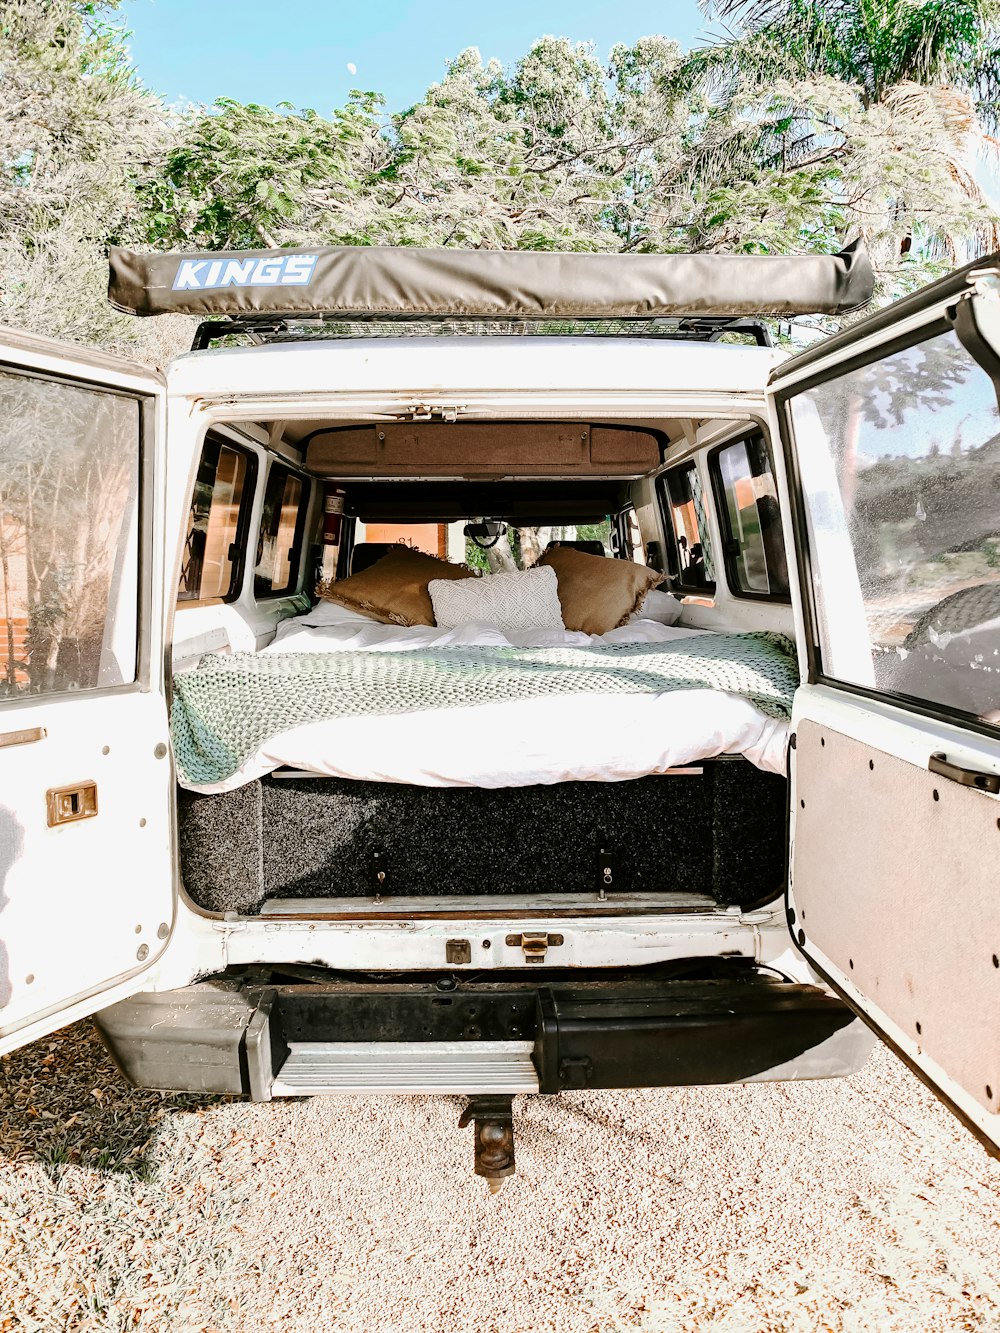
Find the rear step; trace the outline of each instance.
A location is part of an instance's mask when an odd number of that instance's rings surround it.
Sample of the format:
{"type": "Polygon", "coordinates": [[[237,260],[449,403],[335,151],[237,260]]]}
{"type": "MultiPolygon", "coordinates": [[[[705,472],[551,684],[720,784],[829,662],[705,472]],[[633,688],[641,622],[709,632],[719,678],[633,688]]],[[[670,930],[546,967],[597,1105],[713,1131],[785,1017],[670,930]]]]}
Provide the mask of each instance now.
{"type": "Polygon", "coordinates": [[[97,1014],[96,1023],[120,1068],[134,1085],[189,1092],[242,1094],[255,1100],[329,1093],[432,1093],[468,1096],[460,1124],[474,1123],[475,1170],[495,1188],[515,1169],[511,1101],[516,1094],[611,1088],[728,1084],[763,1078],[827,1077],[852,1073],[864,1063],[874,1039],[843,1003],[814,986],[780,981],[737,958],[687,961],[695,976],[685,977],[679,965],[614,973],[552,969],[530,981],[520,973],[482,977],[444,974],[418,980],[341,978],[285,984],[266,967],[168,992],[139,994],[97,1014]]]}
{"type": "Polygon", "coordinates": [[[637,969],[629,976],[547,971],[536,980],[522,976],[442,976],[435,980],[342,980],[269,984],[256,976],[201,983],[175,991],[136,995],[99,1013],[96,1023],[124,1073],[135,1085],[182,1091],[242,1093],[260,1101],[286,1093],[388,1091],[534,1092],[741,1082],[778,1073],[854,1023],[853,1013],[836,998],[813,986],[780,981],[735,960],[693,960],[693,966],[715,966],[718,976],[689,979],[637,969]]]}
{"type": "Polygon", "coordinates": [[[506,1093],[533,1093],[539,1090],[538,1076],[532,1060],[533,1041],[337,1042],[290,1042],[288,1055],[274,1079],[272,1096],[294,1096],[330,1093],[437,1093],[441,1094],[506,1093]]]}

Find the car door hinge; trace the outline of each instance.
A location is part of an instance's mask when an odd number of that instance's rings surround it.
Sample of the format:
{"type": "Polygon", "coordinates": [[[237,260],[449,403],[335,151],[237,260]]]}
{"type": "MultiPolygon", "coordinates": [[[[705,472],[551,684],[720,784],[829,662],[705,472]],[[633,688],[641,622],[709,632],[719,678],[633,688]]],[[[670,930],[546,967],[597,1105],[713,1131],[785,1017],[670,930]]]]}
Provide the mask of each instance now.
{"type": "Polygon", "coordinates": [[[544,960],[549,947],[557,947],[563,945],[564,939],[562,934],[542,932],[533,932],[511,933],[506,936],[506,944],[511,947],[520,947],[523,952],[525,961],[531,963],[538,963],[544,960]]]}

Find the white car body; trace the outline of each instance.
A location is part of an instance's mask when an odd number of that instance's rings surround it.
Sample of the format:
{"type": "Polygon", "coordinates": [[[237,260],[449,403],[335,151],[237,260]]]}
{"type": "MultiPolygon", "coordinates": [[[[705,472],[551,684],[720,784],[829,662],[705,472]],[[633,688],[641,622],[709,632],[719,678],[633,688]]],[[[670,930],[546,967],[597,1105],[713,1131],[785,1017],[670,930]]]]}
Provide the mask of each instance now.
{"type": "MultiPolygon", "coordinates": [[[[21,829],[9,846],[1,928],[7,995],[0,1012],[0,1053],[137,993],[174,991],[235,966],[284,963],[344,971],[419,972],[439,967],[445,943],[464,930],[461,919],[281,920],[212,916],[197,908],[179,884],[167,718],[169,662],[207,651],[223,637],[235,647],[262,648],[280,620],[301,606],[294,596],[257,605],[249,578],[236,601],[176,612],[174,603],[192,487],[206,430],[231,434],[263,460],[282,445],[262,432],[259,421],[379,421],[424,414],[467,420],[595,418],[604,421],[684,419],[706,423],[670,451],[669,466],[691,456],[704,468],[705,453],[751,421],[763,426],[772,442],[789,571],[802,571],[801,532],[789,518],[797,508],[780,441],[786,428],[778,395],[938,320],[957,300],[953,287],[832,348],[826,356],[771,380],[785,356],[767,348],[601,338],[508,338],[356,339],[198,352],[177,358],[163,378],[122,362],[18,334],[0,334],[3,363],[12,372],[96,384],[142,400],[148,435],[159,440],[142,492],[147,516],[141,571],[144,622],[140,680],[133,686],[88,694],[0,699],[0,803],[14,812],[21,829]],[[99,784],[103,818],[54,829],[44,823],[44,791],[85,777],[99,784]],[[44,732],[38,743],[3,743],[3,736],[44,732]]],[[[811,937],[807,946],[790,936],[788,913],[797,904],[794,884],[788,901],[753,910],[734,908],[531,923],[560,930],[559,967],[628,967],[685,958],[740,955],[789,979],[835,989],[939,1089],[984,1140],[1000,1141],[1000,1114],[924,1051],[920,1035],[902,1026],[811,937]]],[[[721,614],[736,629],[782,628],[799,644],[802,685],[796,696],[793,728],[814,724],[924,771],[929,752],[946,752],[953,764],[1000,775],[1000,736],[817,680],[807,649],[811,630],[800,577],[793,577],[787,608],[734,597],[720,577],[711,610],[690,601],[683,622],[696,628],[721,614]]],[[[849,1072],[864,1061],[873,1038],[857,1021],[803,1059],[754,1077],[798,1077],[849,1072]]],[[[522,949],[506,939],[522,925],[515,915],[477,923],[477,973],[530,967],[522,949]]],[[[847,591],[841,607],[843,636],[865,642],[861,604],[847,591]]],[[[793,784],[789,833],[793,857],[809,794],[793,784]]],[[[724,546],[716,512],[708,506],[709,535],[716,551],[724,546]]],[[[938,922],[938,930],[970,926],[961,912],[938,922]]],[[[937,867],[917,862],[907,874],[933,877],[937,867]]],[[[255,531],[262,499],[259,487],[250,528],[255,531]]],[[[968,299],[988,300],[982,289],[968,286],[968,299]]]]}

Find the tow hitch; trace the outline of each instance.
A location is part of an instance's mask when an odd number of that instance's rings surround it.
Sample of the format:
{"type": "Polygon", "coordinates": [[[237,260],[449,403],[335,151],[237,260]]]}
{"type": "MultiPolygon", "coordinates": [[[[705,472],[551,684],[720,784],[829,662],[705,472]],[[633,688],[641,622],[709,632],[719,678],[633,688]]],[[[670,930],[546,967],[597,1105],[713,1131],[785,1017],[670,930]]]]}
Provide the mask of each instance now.
{"type": "Polygon", "coordinates": [[[474,1173],[486,1179],[491,1193],[498,1193],[506,1178],[515,1173],[515,1162],[512,1117],[512,1095],[483,1095],[472,1097],[459,1120],[459,1128],[467,1126],[470,1122],[474,1124],[474,1173]]]}

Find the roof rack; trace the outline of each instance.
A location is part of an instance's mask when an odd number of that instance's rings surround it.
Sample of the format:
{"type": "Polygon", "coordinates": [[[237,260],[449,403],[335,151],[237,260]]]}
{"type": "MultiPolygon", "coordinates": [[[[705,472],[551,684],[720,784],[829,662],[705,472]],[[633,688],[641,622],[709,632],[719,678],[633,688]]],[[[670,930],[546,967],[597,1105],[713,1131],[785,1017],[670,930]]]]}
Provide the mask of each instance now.
{"type": "Polygon", "coordinates": [[[255,316],[203,321],[197,326],[191,349],[198,352],[231,337],[246,336],[255,344],[364,338],[523,336],[549,336],[642,338],[717,343],[727,335],[745,337],[761,348],[774,346],[769,328],[761,321],[734,317],[529,319],[440,316],[356,316],[330,315],[282,318],[255,316]]]}

